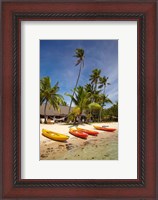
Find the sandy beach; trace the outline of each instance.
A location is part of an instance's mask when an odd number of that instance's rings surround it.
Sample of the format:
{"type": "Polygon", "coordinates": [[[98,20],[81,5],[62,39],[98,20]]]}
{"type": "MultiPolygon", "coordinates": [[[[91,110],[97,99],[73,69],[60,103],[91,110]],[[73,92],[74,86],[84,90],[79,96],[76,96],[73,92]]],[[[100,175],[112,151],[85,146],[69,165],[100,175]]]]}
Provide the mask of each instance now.
{"type": "Polygon", "coordinates": [[[85,129],[94,130],[93,125],[100,125],[98,126],[106,125],[113,128],[117,129],[115,132],[97,131],[100,133],[96,136],[93,136],[89,135],[87,139],[82,139],[74,136],[69,133],[69,128],[74,127],[76,126],[61,124],[63,123],[49,124],[40,124],[40,159],[43,160],[118,160],[118,124],[117,122],[111,122],[109,123],[94,123],[90,125],[86,124],[79,125],[78,127],[85,128],[85,129]],[[42,135],[42,128],[50,130],[70,136],[70,138],[65,142],[60,142],[52,140],[47,138],[42,135]]]}

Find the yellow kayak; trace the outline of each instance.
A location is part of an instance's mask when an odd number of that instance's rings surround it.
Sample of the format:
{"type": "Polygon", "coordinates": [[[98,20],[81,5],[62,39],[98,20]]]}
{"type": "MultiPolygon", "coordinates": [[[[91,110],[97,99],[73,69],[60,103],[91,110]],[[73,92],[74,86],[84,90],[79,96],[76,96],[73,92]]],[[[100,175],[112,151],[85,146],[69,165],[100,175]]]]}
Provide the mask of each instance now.
{"type": "Polygon", "coordinates": [[[42,129],[42,135],[50,139],[58,141],[65,141],[69,139],[69,136],[62,134],[50,131],[51,130],[42,129]]]}

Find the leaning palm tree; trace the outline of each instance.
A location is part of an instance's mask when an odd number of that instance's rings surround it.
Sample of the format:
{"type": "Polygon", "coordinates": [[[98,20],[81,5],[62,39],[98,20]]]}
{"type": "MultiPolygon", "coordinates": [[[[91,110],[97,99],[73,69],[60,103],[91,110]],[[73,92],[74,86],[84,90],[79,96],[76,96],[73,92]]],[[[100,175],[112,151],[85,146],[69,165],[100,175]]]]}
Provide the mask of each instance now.
{"type": "MultiPolygon", "coordinates": [[[[81,70],[84,66],[84,50],[82,49],[77,48],[75,52],[74,58],[75,56],[77,59],[77,61],[75,65],[76,66],[80,65],[78,75],[76,82],[75,87],[73,91],[72,98],[74,96],[75,92],[75,90],[77,87],[79,80],[81,72],[81,70]]],[[[71,100],[69,108],[69,112],[67,113],[70,113],[71,108],[73,100],[72,99],[71,97],[71,100]]]]}
{"type": "Polygon", "coordinates": [[[51,106],[52,105],[54,109],[59,110],[59,106],[63,101],[63,97],[59,94],[56,93],[59,91],[58,81],[52,88],[51,84],[51,80],[50,77],[43,77],[40,81],[40,105],[45,104],[44,109],[44,113],[45,123],[47,123],[46,116],[46,110],[48,102],[49,102],[51,106]]]}

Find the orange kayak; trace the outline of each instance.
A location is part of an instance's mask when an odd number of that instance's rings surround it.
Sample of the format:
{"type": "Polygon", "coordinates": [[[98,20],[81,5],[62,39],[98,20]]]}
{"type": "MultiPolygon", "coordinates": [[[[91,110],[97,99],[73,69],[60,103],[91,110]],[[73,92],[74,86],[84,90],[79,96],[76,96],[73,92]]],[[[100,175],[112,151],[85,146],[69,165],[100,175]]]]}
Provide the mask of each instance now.
{"type": "Polygon", "coordinates": [[[87,133],[76,130],[78,129],[70,128],[69,131],[69,133],[75,136],[83,139],[87,139],[88,135],[87,133]]]}
{"type": "Polygon", "coordinates": [[[81,131],[90,135],[96,136],[100,133],[97,131],[89,130],[77,127],[77,130],[80,131],[81,131]]]}
{"type": "Polygon", "coordinates": [[[94,126],[95,129],[105,131],[112,132],[116,130],[116,128],[110,128],[97,126],[94,126]]]}

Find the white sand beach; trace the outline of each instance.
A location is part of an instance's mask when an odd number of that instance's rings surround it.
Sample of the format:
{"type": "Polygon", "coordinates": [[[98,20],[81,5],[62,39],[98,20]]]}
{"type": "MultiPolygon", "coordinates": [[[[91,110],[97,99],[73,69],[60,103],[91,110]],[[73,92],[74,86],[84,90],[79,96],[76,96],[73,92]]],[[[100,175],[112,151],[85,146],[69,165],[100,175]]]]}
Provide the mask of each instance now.
{"type": "Polygon", "coordinates": [[[76,126],[71,125],[66,125],[61,123],[51,124],[40,124],[40,159],[43,160],[118,160],[118,123],[116,122],[111,122],[107,123],[94,123],[90,125],[86,124],[79,125],[78,127],[91,130],[96,130],[93,126],[93,125],[97,125],[101,126],[106,125],[112,128],[116,128],[117,130],[113,132],[101,131],[97,131],[100,133],[96,136],[93,136],[89,135],[87,139],[82,139],[74,136],[69,133],[69,128],[74,127],[76,126]],[[43,128],[70,136],[70,138],[65,142],[60,142],[52,140],[47,138],[42,135],[42,130],[43,128]]]}

